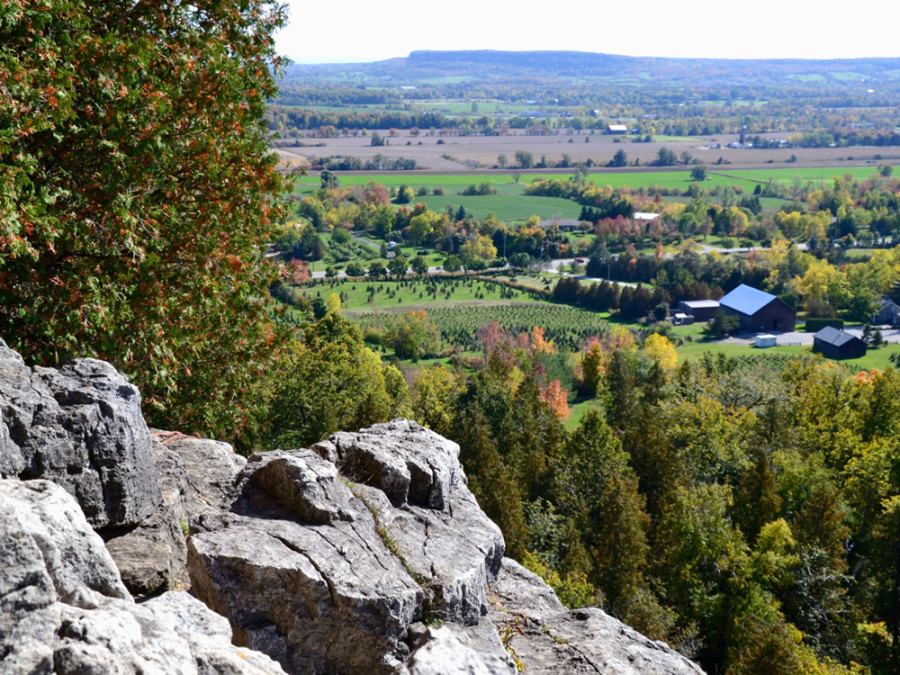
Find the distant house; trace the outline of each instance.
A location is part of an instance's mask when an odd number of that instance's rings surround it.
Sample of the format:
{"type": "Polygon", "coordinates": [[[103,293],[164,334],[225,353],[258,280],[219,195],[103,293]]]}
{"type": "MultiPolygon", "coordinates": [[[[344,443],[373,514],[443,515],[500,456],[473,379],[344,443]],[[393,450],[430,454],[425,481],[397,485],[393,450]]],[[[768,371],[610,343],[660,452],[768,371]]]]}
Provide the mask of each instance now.
{"type": "Polygon", "coordinates": [[[627,126],[622,124],[609,124],[607,128],[607,134],[627,134],[628,130],[627,126]]]}
{"type": "Polygon", "coordinates": [[[881,306],[878,311],[871,319],[871,323],[877,325],[891,325],[893,326],[900,325],[900,306],[888,297],[883,298],[881,306]]]}
{"type": "Polygon", "coordinates": [[[742,284],[720,299],[719,304],[724,313],[738,317],[740,332],[794,331],[796,323],[796,311],[774,295],[770,294],[749,286],[742,284]]]}
{"type": "Polygon", "coordinates": [[[581,221],[576,219],[562,219],[556,218],[554,219],[542,219],[539,226],[543,228],[548,228],[556,225],[560,231],[576,231],[581,224],[581,221]]]}
{"type": "Polygon", "coordinates": [[[693,321],[704,322],[711,320],[717,309],[719,309],[719,302],[714,300],[689,300],[679,302],[678,307],[683,313],[692,317],[693,321]]]}
{"type": "Polygon", "coordinates": [[[820,353],[829,358],[835,359],[854,358],[865,356],[867,349],[865,342],[861,339],[847,332],[830,326],[826,326],[814,334],[813,353],[820,353]]]}
{"type": "Polygon", "coordinates": [[[633,220],[638,221],[649,223],[657,220],[660,218],[660,214],[653,212],[642,212],[638,211],[633,213],[633,220]]]}

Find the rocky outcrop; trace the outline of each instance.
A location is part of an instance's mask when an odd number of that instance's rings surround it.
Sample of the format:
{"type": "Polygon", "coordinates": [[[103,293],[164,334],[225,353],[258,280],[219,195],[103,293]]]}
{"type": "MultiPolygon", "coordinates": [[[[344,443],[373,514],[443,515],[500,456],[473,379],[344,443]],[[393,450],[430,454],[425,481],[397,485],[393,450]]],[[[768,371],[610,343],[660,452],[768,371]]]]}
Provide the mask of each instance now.
{"type": "Polygon", "coordinates": [[[489,618],[503,637],[505,645],[516,661],[532,672],[565,675],[612,673],[619,675],[661,675],[675,673],[702,674],[701,669],[663,643],[651,640],[597,608],[566,609],[547,585],[537,576],[510,559],[504,559],[500,574],[490,590],[491,608],[489,618]]]}
{"type": "Polygon", "coordinates": [[[457,445],[412,422],[401,420],[352,433],[339,433],[309,449],[267,452],[244,460],[223,443],[147,429],[140,414],[138,392],[107,364],[86,359],[59,370],[29,368],[0,342],[0,671],[12,673],[173,672],[186,673],[509,673],[699,673],[696,666],[661,643],[651,641],[597,609],[567,610],[540,579],[506,558],[500,530],[484,515],[467,486],[457,445]],[[131,594],[157,596],[136,605],[131,594]],[[191,594],[164,590],[190,584],[191,594]]]}
{"type": "Polygon", "coordinates": [[[196,673],[284,673],[280,666],[265,655],[233,646],[228,622],[185,593],[171,593],[137,606],[122,583],[119,574],[100,537],[90,527],[77,503],[60,487],[48,481],[0,480],[0,670],[5,673],[54,673],[58,675],[119,672],[196,673]]]}
{"type": "Polygon", "coordinates": [[[44,478],[64,487],[78,502],[93,528],[135,526],[148,517],[159,507],[161,500],[151,449],[149,432],[141,413],[139,391],[109,364],[95,359],[80,359],[60,369],[28,368],[20,356],[0,341],[0,477],[44,478]]]}
{"type": "Polygon", "coordinates": [[[504,545],[499,530],[478,508],[466,486],[457,460],[458,446],[413,423],[401,421],[352,434],[339,434],[312,450],[273,452],[253,457],[239,477],[240,495],[229,514],[199,520],[197,533],[189,539],[189,569],[193,591],[212,607],[230,618],[241,643],[270,654],[292,672],[391,672],[409,655],[409,625],[425,617],[474,624],[487,612],[485,587],[498,571],[504,545]],[[319,455],[345,460],[353,476],[377,487],[342,478],[336,465],[319,455]]]}
{"type": "Polygon", "coordinates": [[[186,585],[188,581],[186,566],[187,552],[185,540],[191,524],[204,514],[217,513],[229,509],[237,494],[234,484],[235,477],[246,464],[246,459],[234,453],[229,444],[191,437],[175,432],[151,430],[152,450],[163,500],[156,511],[134,528],[105,531],[107,548],[118,566],[125,584],[134,595],[142,596],[186,585]]]}

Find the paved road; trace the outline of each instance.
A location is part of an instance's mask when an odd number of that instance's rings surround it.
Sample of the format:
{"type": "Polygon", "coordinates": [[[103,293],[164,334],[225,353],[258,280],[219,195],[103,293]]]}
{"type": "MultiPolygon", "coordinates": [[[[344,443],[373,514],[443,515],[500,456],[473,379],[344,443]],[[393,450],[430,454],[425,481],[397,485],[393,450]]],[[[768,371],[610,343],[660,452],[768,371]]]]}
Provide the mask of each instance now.
{"type": "MultiPolygon", "coordinates": [[[[774,332],[769,333],[776,336],[778,346],[800,345],[809,346],[813,345],[813,333],[801,332],[774,332]]],[[[900,329],[889,327],[882,328],[882,335],[886,343],[893,344],[900,344],[900,329]]],[[[733,344],[752,345],[755,343],[755,334],[750,336],[736,336],[724,339],[724,342],[733,344]]],[[[844,330],[857,337],[862,337],[862,327],[849,327],[844,330]]]]}

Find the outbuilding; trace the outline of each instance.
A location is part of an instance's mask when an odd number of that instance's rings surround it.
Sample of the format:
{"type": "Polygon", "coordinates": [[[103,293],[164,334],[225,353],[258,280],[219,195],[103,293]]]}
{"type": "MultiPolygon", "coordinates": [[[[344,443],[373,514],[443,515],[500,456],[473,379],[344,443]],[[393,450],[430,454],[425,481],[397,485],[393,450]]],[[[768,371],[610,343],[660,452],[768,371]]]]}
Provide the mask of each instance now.
{"type": "Polygon", "coordinates": [[[900,306],[888,297],[884,297],[878,312],[872,317],[871,322],[874,325],[889,325],[893,326],[900,325],[900,306]]]}
{"type": "Polygon", "coordinates": [[[701,322],[705,322],[711,320],[717,309],[719,309],[719,302],[714,300],[688,300],[678,302],[678,309],[692,317],[694,321],[701,322]]]}
{"type": "Polygon", "coordinates": [[[796,323],[796,311],[774,295],[765,292],[747,285],[742,284],[719,300],[720,309],[727,314],[737,316],[739,320],[739,331],[744,333],[778,331],[788,332],[794,330],[796,323]]]}
{"type": "Polygon", "coordinates": [[[866,343],[862,339],[847,332],[830,326],[826,326],[814,334],[813,353],[820,353],[829,358],[835,359],[854,358],[865,356],[867,349],[866,343]]]}
{"type": "Polygon", "coordinates": [[[756,336],[755,347],[760,348],[766,348],[773,347],[777,346],[777,340],[776,336],[769,334],[760,334],[756,336]]]}

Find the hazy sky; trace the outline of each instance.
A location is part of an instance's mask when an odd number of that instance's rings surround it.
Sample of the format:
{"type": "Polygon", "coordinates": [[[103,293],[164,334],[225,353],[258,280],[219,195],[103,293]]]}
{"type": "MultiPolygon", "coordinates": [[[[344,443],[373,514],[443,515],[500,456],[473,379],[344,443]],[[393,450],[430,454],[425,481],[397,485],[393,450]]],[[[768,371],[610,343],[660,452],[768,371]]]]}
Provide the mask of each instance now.
{"type": "Polygon", "coordinates": [[[750,3],[725,0],[645,0],[641,2],[541,2],[534,5],[493,0],[456,0],[444,3],[403,0],[383,3],[346,0],[334,3],[288,0],[291,10],[290,25],[277,35],[278,51],[299,63],[365,62],[407,56],[410,51],[422,49],[571,50],[642,56],[749,58],[840,58],[874,56],[900,57],[900,43],[896,36],[897,6],[893,2],[833,5],[785,0],[758,0],[750,3]]]}

